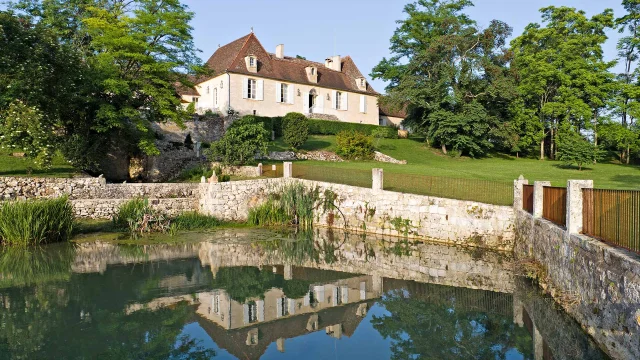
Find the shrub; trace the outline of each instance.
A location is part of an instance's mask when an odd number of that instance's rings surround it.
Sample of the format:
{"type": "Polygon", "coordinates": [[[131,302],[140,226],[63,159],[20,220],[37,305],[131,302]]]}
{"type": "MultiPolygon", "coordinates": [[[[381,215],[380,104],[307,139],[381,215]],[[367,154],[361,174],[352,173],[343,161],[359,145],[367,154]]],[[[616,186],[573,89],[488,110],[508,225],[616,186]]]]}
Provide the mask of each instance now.
{"type": "Polygon", "coordinates": [[[374,149],[372,137],[356,131],[344,131],[337,134],[336,139],[336,153],[344,158],[354,160],[364,160],[373,158],[374,149]]]}
{"type": "Polygon", "coordinates": [[[295,149],[299,149],[308,139],[309,131],[308,119],[301,113],[291,112],[286,115],[282,120],[282,130],[284,142],[295,149]]]}
{"type": "Polygon", "coordinates": [[[224,164],[231,165],[242,165],[255,162],[256,155],[261,155],[267,153],[268,133],[261,125],[249,123],[241,119],[239,125],[229,127],[222,139],[211,144],[211,148],[207,150],[207,155],[214,160],[221,160],[224,164]]]}
{"type": "Polygon", "coordinates": [[[353,123],[334,121],[311,119],[308,120],[309,126],[309,133],[316,135],[336,135],[343,131],[357,131],[366,135],[371,135],[374,130],[384,132],[384,138],[397,138],[397,130],[392,127],[353,123]]]}
{"type": "Polygon", "coordinates": [[[55,199],[18,201],[6,202],[0,206],[0,242],[6,245],[20,245],[25,246],[67,241],[72,233],[74,216],[73,209],[66,196],[55,199]]]}
{"type": "Polygon", "coordinates": [[[130,200],[120,205],[117,213],[113,218],[114,226],[120,230],[129,231],[134,238],[139,234],[154,232],[167,232],[169,229],[169,220],[163,215],[151,208],[147,199],[141,199],[139,198],[130,200]]]}
{"type": "Polygon", "coordinates": [[[237,120],[230,126],[237,126],[243,124],[258,124],[262,125],[265,130],[267,131],[270,138],[272,131],[275,132],[275,136],[278,137],[282,136],[283,129],[282,128],[282,117],[267,117],[252,115],[247,115],[237,120]]]}
{"type": "Polygon", "coordinates": [[[185,212],[175,217],[171,223],[173,230],[200,230],[214,228],[221,224],[220,220],[214,217],[198,213],[199,212],[185,212]]]}

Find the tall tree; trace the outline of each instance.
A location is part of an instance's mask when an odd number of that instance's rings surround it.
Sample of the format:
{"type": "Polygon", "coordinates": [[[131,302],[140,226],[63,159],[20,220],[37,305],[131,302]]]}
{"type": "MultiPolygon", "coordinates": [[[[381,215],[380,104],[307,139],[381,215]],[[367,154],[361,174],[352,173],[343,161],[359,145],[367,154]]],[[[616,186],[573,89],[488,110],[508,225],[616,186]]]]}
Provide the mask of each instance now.
{"type": "Polygon", "coordinates": [[[507,113],[509,103],[516,94],[513,77],[509,67],[511,53],[505,46],[512,29],[505,23],[495,20],[485,29],[480,29],[475,22],[462,12],[473,3],[468,0],[420,0],[405,6],[406,19],[398,21],[399,26],[392,37],[390,50],[394,55],[389,59],[384,58],[373,70],[370,76],[388,81],[387,92],[390,103],[400,106],[409,103],[410,113],[406,121],[407,125],[426,134],[429,141],[442,147],[444,153],[450,148],[471,156],[482,156],[506,138],[510,129],[507,113]]]}
{"type": "MultiPolygon", "coordinates": [[[[189,85],[188,75],[202,70],[192,38],[190,22],[194,14],[177,0],[74,0],[70,1],[54,0],[22,0],[10,6],[31,22],[55,35],[57,42],[71,48],[81,59],[86,71],[82,72],[83,87],[73,92],[67,99],[69,115],[57,119],[64,131],[59,134],[64,137],[62,148],[69,159],[82,168],[96,168],[98,158],[117,145],[130,154],[138,152],[150,155],[157,154],[153,133],[148,129],[151,121],[171,121],[181,124],[188,114],[181,108],[179,98],[175,95],[174,84],[180,82],[189,85]]],[[[66,84],[72,88],[76,83],[66,84]]]]}
{"type": "Polygon", "coordinates": [[[523,106],[538,118],[540,131],[536,137],[540,145],[540,158],[545,159],[545,139],[549,139],[549,155],[552,159],[556,151],[555,140],[559,125],[566,120],[578,130],[592,127],[592,119],[596,119],[606,104],[602,99],[606,99],[611,91],[611,77],[608,71],[615,64],[603,62],[602,44],[607,40],[605,31],[613,26],[613,12],[609,9],[588,19],[584,12],[573,8],[552,6],[541,9],[544,26],[536,23],[530,24],[526,27],[524,33],[511,42],[515,55],[514,63],[518,71],[520,94],[524,101],[523,106]]]}

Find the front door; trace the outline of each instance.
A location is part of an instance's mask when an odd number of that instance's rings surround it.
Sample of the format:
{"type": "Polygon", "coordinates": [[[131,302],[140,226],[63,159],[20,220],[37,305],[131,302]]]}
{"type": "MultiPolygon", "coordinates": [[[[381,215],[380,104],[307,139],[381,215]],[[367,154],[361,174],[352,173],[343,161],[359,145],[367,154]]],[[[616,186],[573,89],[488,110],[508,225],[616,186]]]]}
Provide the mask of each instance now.
{"type": "Polygon", "coordinates": [[[317,95],[309,93],[309,113],[313,113],[316,106],[316,99],[317,95]]]}

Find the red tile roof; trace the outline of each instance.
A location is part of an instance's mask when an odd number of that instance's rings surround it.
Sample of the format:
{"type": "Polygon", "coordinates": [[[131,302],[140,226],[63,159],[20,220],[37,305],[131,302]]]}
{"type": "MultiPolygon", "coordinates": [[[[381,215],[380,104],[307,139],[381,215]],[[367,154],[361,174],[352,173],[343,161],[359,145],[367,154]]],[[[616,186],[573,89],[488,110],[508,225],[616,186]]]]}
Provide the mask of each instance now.
{"type": "MultiPolygon", "coordinates": [[[[342,71],[338,71],[325,67],[324,63],[315,62],[291,57],[278,58],[272,53],[267,52],[254,34],[251,33],[217,49],[206,63],[214,72],[215,76],[226,72],[251,75],[296,83],[374,95],[379,95],[368,83],[365,90],[360,90],[356,83],[356,79],[363,76],[349,55],[341,59],[342,71]],[[248,55],[254,55],[258,60],[258,68],[257,73],[248,72],[244,59],[248,55]],[[317,67],[318,83],[313,83],[308,80],[305,68],[309,66],[317,67]]],[[[195,83],[200,83],[212,78],[212,76],[198,78],[195,83]]]]}

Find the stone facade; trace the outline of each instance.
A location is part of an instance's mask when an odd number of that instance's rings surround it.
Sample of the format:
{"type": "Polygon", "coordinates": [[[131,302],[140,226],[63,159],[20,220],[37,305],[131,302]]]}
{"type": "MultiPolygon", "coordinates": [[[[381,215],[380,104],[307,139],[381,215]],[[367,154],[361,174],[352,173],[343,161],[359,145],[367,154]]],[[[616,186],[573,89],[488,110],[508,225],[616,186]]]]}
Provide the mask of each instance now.
{"type": "Polygon", "coordinates": [[[511,207],[385,191],[376,191],[366,188],[296,179],[287,179],[277,178],[213,184],[201,184],[200,211],[227,220],[245,220],[249,209],[264,201],[268,193],[275,192],[288,182],[295,181],[302,182],[309,189],[317,187],[321,194],[330,191],[336,194],[339,211],[324,214],[320,208],[316,213],[316,225],[328,227],[345,228],[353,231],[431,240],[455,244],[484,247],[500,250],[509,250],[513,248],[513,211],[511,207]]]}
{"type": "Polygon", "coordinates": [[[601,346],[614,358],[625,359],[640,359],[640,257],[623,249],[615,248],[587,236],[572,234],[542,218],[535,218],[530,214],[522,210],[516,210],[516,236],[515,255],[521,259],[532,259],[541,264],[545,271],[555,297],[564,296],[575,300],[575,304],[564,304],[565,310],[578,321],[595,340],[601,346]]]}

